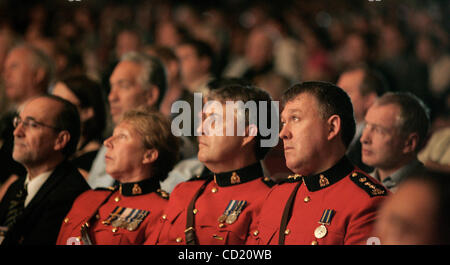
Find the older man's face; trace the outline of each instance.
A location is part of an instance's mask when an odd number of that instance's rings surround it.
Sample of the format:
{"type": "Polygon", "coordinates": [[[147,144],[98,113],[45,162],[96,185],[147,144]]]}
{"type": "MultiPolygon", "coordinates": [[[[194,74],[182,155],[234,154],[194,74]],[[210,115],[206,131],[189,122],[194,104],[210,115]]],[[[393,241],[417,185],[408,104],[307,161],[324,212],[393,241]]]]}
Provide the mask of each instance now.
{"type": "Polygon", "coordinates": [[[121,115],[127,111],[145,104],[147,99],[147,91],[143,88],[139,79],[139,76],[141,72],[141,66],[133,62],[127,61],[121,61],[115,68],[110,78],[111,91],[108,97],[110,105],[110,109],[113,121],[116,125],[119,122],[121,115]]]}
{"type": "Polygon", "coordinates": [[[55,148],[56,140],[58,136],[58,131],[54,129],[55,125],[55,118],[62,106],[57,101],[42,97],[30,101],[24,108],[18,117],[21,122],[17,123],[14,132],[14,138],[13,159],[27,167],[33,167],[44,164],[46,160],[53,157],[54,153],[61,152],[55,148]]]}
{"type": "Polygon", "coordinates": [[[368,165],[385,170],[395,168],[400,162],[404,155],[405,138],[399,129],[400,109],[397,105],[389,104],[384,106],[373,105],[368,111],[365,117],[366,125],[360,140],[362,144],[362,161],[368,165]]]}
{"type": "Polygon", "coordinates": [[[7,96],[10,100],[14,102],[19,103],[23,102],[27,97],[32,89],[34,89],[35,83],[35,71],[32,66],[29,59],[30,53],[27,49],[23,48],[18,48],[11,51],[8,55],[5,61],[3,74],[5,85],[5,91],[7,96]]]}

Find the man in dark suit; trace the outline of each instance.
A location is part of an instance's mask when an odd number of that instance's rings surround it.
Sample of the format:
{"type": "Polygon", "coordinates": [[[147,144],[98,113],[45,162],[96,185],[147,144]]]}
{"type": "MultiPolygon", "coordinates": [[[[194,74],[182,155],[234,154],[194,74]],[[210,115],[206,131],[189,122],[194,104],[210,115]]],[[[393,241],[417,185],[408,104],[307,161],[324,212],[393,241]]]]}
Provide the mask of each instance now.
{"type": "Polygon", "coordinates": [[[55,244],[59,229],[64,217],[70,209],[75,198],[83,192],[90,188],[79,172],[67,159],[76,150],[80,133],[80,118],[75,106],[67,101],[55,96],[41,96],[28,102],[19,115],[14,118],[14,137],[13,158],[26,168],[27,174],[25,178],[20,178],[10,186],[3,199],[0,203],[0,223],[3,232],[2,245],[28,244],[55,244]]]}

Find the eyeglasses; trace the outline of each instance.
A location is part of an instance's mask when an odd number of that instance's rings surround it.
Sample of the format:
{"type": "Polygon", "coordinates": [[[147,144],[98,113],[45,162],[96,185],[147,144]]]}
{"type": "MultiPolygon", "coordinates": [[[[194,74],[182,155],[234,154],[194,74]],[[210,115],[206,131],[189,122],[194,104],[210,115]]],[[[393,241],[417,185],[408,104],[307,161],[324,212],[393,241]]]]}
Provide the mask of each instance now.
{"type": "Polygon", "coordinates": [[[35,129],[41,127],[47,127],[55,130],[59,130],[59,129],[53,126],[47,125],[43,123],[37,121],[32,118],[27,118],[24,120],[22,120],[19,116],[15,116],[13,120],[13,124],[14,128],[16,128],[22,123],[25,129],[31,128],[35,129]]]}

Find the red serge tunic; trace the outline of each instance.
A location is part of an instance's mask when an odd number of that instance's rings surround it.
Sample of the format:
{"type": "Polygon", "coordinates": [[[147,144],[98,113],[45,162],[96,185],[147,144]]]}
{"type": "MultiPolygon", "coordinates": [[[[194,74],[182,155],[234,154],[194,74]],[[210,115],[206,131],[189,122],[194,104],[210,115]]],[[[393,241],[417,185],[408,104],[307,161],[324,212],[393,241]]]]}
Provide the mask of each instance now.
{"type": "Polygon", "coordinates": [[[71,210],[64,220],[58,237],[57,244],[61,245],[86,244],[89,239],[92,244],[105,245],[129,245],[142,244],[154,228],[160,217],[168,201],[168,194],[160,189],[159,182],[155,179],[151,178],[140,182],[132,183],[123,183],[114,188],[88,191],[80,195],[74,203],[71,210]],[[84,229],[85,233],[80,232],[84,229]]]}
{"type": "Polygon", "coordinates": [[[185,234],[187,219],[187,209],[193,197],[202,186],[206,185],[204,190],[196,200],[193,211],[194,219],[194,230],[198,245],[222,245],[229,244],[236,245],[245,243],[251,229],[251,225],[261,209],[263,200],[274,183],[268,178],[264,178],[260,162],[247,167],[228,172],[196,177],[189,181],[178,185],[173,191],[166,210],[159,220],[158,233],[154,234],[147,240],[145,244],[186,244],[185,234]]]}
{"type": "Polygon", "coordinates": [[[280,239],[280,232],[285,244],[301,245],[305,244],[322,245],[366,244],[368,239],[373,236],[372,231],[378,208],[388,192],[379,182],[353,166],[345,156],[335,166],[324,172],[314,175],[308,176],[292,175],[283,183],[274,187],[268,195],[260,214],[257,219],[257,224],[246,244],[284,244],[280,239]],[[287,201],[292,194],[294,196],[290,209],[286,207],[287,201]],[[285,227],[281,222],[283,215],[287,211],[285,227]]]}

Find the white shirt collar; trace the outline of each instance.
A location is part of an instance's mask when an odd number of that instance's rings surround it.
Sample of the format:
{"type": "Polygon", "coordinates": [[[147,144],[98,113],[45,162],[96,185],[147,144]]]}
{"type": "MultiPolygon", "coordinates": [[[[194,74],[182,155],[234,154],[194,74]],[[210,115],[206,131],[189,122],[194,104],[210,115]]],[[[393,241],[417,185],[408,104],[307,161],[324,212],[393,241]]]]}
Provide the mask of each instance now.
{"type": "Polygon", "coordinates": [[[30,180],[28,174],[27,174],[25,182],[25,186],[27,187],[27,196],[24,204],[25,208],[37,193],[42,186],[50,176],[53,171],[54,170],[49,170],[51,171],[44,172],[30,180]]]}

